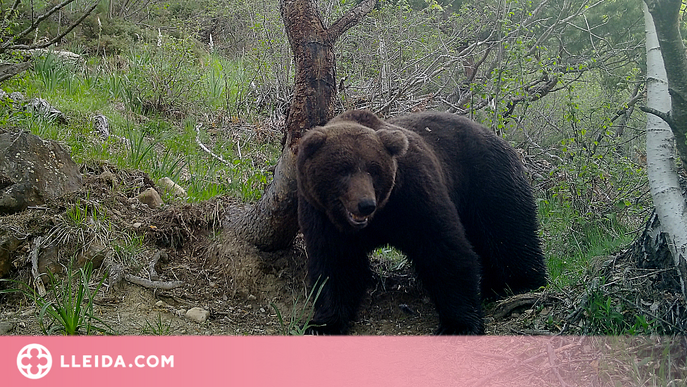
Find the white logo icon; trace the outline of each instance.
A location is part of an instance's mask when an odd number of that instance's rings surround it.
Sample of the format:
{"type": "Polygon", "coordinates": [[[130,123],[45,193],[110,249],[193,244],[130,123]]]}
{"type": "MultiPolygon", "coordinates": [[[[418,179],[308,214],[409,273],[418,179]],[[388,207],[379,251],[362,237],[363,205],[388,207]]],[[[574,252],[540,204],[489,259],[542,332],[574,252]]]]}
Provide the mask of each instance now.
{"type": "Polygon", "coordinates": [[[17,355],[17,366],[20,372],[26,377],[30,379],[39,379],[47,375],[51,368],[52,364],[52,357],[47,348],[39,344],[30,344],[23,347],[17,355]]]}

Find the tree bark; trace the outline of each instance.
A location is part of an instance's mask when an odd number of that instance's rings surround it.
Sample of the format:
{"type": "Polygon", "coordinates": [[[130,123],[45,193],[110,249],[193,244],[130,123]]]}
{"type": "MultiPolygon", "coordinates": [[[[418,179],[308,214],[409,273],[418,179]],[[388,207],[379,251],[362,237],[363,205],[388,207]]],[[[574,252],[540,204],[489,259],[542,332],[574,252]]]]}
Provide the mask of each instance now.
{"type": "Polygon", "coordinates": [[[671,99],[670,112],[665,118],[674,134],[678,151],[683,163],[683,167],[687,169],[687,57],[680,31],[680,10],[683,0],[646,0],[645,3],[653,19],[664,64],[667,71],[667,77],[671,99]]]}
{"type": "Polygon", "coordinates": [[[230,214],[229,227],[241,238],[255,245],[261,250],[270,251],[284,248],[290,245],[298,232],[296,188],[296,172],[295,163],[298,143],[303,134],[310,128],[324,124],[334,116],[334,104],[336,96],[336,65],[334,51],[334,44],[338,37],[357,23],[374,8],[377,0],[365,0],[349,11],[329,28],[325,28],[320,17],[314,0],[280,0],[280,9],[291,49],[295,59],[295,73],[294,95],[286,117],[284,146],[273,179],[260,200],[246,211],[240,214],[230,214]]]}
{"type": "MultiPolygon", "coordinates": [[[[687,277],[687,206],[680,187],[674,157],[675,152],[673,132],[667,122],[655,115],[647,114],[647,170],[651,193],[662,230],[667,234],[667,243],[673,258],[674,264],[680,275],[682,293],[686,295],[685,284],[687,277]]],[[[666,75],[666,70],[674,71],[667,62],[665,66],[663,60],[671,55],[678,54],[685,57],[684,48],[682,52],[662,51],[663,47],[659,47],[659,40],[654,22],[647,6],[648,2],[643,3],[646,27],[647,67],[647,108],[657,111],[666,111],[676,104],[671,104],[671,94],[668,88],[673,86],[670,75],[666,75]]],[[[685,62],[685,68],[679,71],[687,70],[687,62],[685,62]]],[[[672,60],[672,65],[676,66],[676,61],[672,60]]]]}
{"type": "Polygon", "coordinates": [[[32,66],[32,62],[22,62],[20,63],[0,63],[0,82],[10,78],[26,70],[32,66]]]}

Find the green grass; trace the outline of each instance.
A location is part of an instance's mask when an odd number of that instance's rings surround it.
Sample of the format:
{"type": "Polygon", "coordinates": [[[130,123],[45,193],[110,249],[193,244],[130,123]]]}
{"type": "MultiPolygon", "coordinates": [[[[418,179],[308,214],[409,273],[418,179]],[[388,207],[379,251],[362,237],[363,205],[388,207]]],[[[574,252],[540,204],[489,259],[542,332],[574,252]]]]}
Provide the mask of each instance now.
{"type": "Polygon", "coordinates": [[[162,320],[162,315],[158,313],[157,317],[152,323],[146,319],[145,325],[142,329],[142,334],[146,335],[165,336],[170,335],[172,332],[171,326],[173,321],[167,320],[166,322],[162,320]]]}
{"type": "Polygon", "coordinates": [[[253,77],[251,73],[251,70],[243,60],[228,60],[218,55],[214,54],[209,56],[209,62],[201,79],[207,98],[213,107],[227,111],[231,115],[237,115],[240,111],[245,110],[245,101],[250,91],[250,85],[253,77]]]}
{"type": "Polygon", "coordinates": [[[116,334],[109,326],[95,315],[93,306],[95,297],[107,277],[105,276],[91,289],[92,273],[92,265],[88,262],[84,267],[74,270],[70,264],[63,279],[59,279],[49,271],[46,276],[47,280],[47,292],[43,295],[31,286],[18,281],[10,281],[19,287],[14,289],[6,290],[0,292],[21,292],[33,300],[36,306],[36,316],[41,330],[45,335],[61,334],[65,335],[92,334],[116,334]]]}
{"type": "Polygon", "coordinates": [[[303,305],[299,305],[299,296],[294,300],[290,315],[287,321],[274,302],[269,305],[275,310],[279,324],[280,335],[288,335],[301,336],[306,334],[309,328],[318,326],[309,324],[314,315],[314,310],[315,304],[321,293],[328,279],[327,277],[323,281],[317,280],[305,299],[303,305]]]}
{"type": "Polygon", "coordinates": [[[584,312],[586,316],[585,323],[585,334],[600,335],[632,335],[649,334],[653,333],[651,327],[655,321],[647,321],[645,316],[636,314],[636,311],[632,308],[626,308],[621,301],[598,290],[590,292],[587,302],[584,308],[584,312]]]}
{"type": "Polygon", "coordinates": [[[580,215],[568,205],[555,200],[542,200],[538,202],[543,248],[546,258],[551,284],[558,287],[563,287],[577,282],[585,272],[593,258],[612,254],[631,243],[635,237],[632,229],[627,225],[619,221],[615,216],[586,218],[580,215]]]}
{"type": "Polygon", "coordinates": [[[112,242],[112,246],[114,253],[114,257],[117,261],[122,263],[127,267],[140,267],[142,264],[139,258],[140,254],[144,251],[144,235],[129,235],[125,234],[124,237],[112,242]]]}
{"type": "Polygon", "coordinates": [[[76,203],[65,211],[64,215],[72,227],[81,228],[93,227],[97,224],[102,224],[105,228],[109,227],[107,211],[96,204],[89,201],[87,192],[87,196],[83,201],[79,198],[77,198],[76,203]]]}
{"type": "Polygon", "coordinates": [[[234,141],[236,136],[222,128],[211,136],[201,129],[200,140],[229,163],[219,163],[196,144],[196,124],[204,122],[203,128],[208,127],[207,119],[230,112],[233,121],[245,111],[249,89],[251,69],[243,60],[228,60],[216,55],[208,55],[201,62],[189,48],[186,41],[173,39],[162,47],[142,46],[128,52],[126,69],[115,69],[107,59],[90,58],[87,63],[65,63],[51,54],[37,59],[34,68],[10,80],[3,85],[6,92],[21,91],[27,100],[36,97],[44,98],[68,116],[70,122],[65,126],[35,114],[16,109],[7,101],[0,102],[0,125],[19,127],[43,138],[61,141],[69,146],[72,157],[77,163],[95,160],[107,161],[123,169],[140,169],[156,180],[167,176],[187,190],[189,203],[205,200],[218,195],[230,195],[249,202],[259,199],[269,179],[269,168],[276,163],[279,153],[279,144],[257,144],[241,138],[241,154],[236,153],[234,141]],[[112,136],[104,142],[93,130],[93,117],[97,114],[104,114],[108,119],[112,136]],[[144,107],[156,105],[164,110],[147,112],[144,107]],[[169,102],[156,86],[171,93],[169,102]],[[170,113],[183,113],[183,119],[178,119],[170,113]],[[194,96],[185,100],[181,90],[194,96]],[[181,61],[184,69],[177,67],[181,61]],[[151,88],[151,93],[141,93],[151,88]]]}
{"type": "MultiPolygon", "coordinates": [[[[126,65],[118,68],[108,58],[92,57],[85,63],[68,64],[50,56],[37,59],[34,68],[4,83],[6,92],[21,91],[27,99],[41,96],[66,114],[70,121],[66,126],[16,108],[10,103],[0,100],[0,125],[18,127],[48,139],[59,140],[68,145],[75,162],[106,161],[122,169],[140,169],[156,180],[168,176],[187,191],[189,202],[203,201],[219,195],[227,195],[250,202],[259,199],[269,180],[271,167],[276,164],[280,150],[280,144],[256,142],[249,132],[232,132],[233,128],[222,123],[259,119],[261,113],[248,97],[252,91],[250,84],[258,71],[246,58],[228,59],[215,54],[196,54],[185,40],[173,39],[160,47],[149,45],[138,46],[121,56],[126,65]],[[103,142],[93,130],[93,118],[97,113],[108,117],[112,137],[103,142]],[[196,142],[196,136],[227,163],[220,162],[201,149],[196,142]],[[199,133],[194,128],[202,123],[199,133]]],[[[575,200],[559,193],[567,190],[559,189],[558,197],[542,199],[538,202],[542,238],[552,286],[563,287],[579,282],[594,257],[612,254],[633,240],[632,228],[613,213],[581,214],[570,204],[575,200]]],[[[115,256],[122,262],[136,263],[142,241],[132,239],[114,241],[115,256]]],[[[380,270],[394,270],[408,263],[396,250],[384,248],[374,253],[383,263],[380,270]]],[[[72,218],[72,225],[79,225],[97,209],[90,207],[81,208],[78,204],[66,215],[72,218]]],[[[631,176],[624,169],[608,176],[631,176]]]]}

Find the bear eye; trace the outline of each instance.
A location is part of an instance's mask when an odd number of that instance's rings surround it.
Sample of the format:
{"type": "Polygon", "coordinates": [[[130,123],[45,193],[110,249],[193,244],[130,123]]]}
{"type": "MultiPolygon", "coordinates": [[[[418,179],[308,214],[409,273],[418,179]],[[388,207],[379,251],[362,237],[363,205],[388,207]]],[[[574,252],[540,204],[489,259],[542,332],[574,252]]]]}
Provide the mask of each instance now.
{"type": "Polygon", "coordinates": [[[380,164],[374,163],[370,163],[367,167],[367,171],[371,176],[375,177],[383,175],[383,169],[380,164]]]}
{"type": "Polygon", "coordinates": [[[337,166],[337,174],[340,176],[344,176],[349,175],[353,173],[355,168],[353,164],[346,163],[342,163],[337,166]]]}

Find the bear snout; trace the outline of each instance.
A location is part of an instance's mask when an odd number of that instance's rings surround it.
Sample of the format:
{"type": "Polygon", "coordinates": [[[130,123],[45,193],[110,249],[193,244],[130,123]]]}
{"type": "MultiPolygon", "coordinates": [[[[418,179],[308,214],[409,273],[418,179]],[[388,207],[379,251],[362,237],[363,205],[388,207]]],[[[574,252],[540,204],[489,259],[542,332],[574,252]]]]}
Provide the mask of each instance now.
{"type": "Polygon", "coordinates": [[[358,204],[358,210],[359,214],[363,216],[367,216],[373,213],[376,209],[376,200],[373,198],[365,198],[367,199],[362,199],[358,204]]]}
{"type": "Polygon", "coordinates": [[[347,216],[348,223],[356,229],[361,229],[367,226],[370,219],[376,210],[377,209],[376,200],[373,198],[363,198],[350,203],[352,205],[346,206],[347,216]]]}
{"type": "Polygon", "coordinates": [[[367,226],[370,219],[378,208],[377,200],[376,200],[373,180],[370,174],[366,172],[359,172],[350,176],[348,183],[348,188],[345,195],[340,198],[346,213],[348,223],[355,229],[361,229],[367,226]]]}

